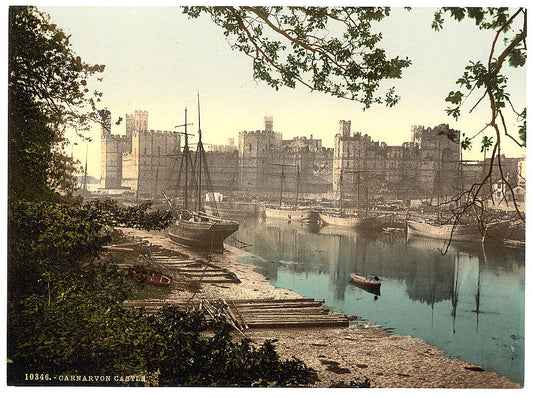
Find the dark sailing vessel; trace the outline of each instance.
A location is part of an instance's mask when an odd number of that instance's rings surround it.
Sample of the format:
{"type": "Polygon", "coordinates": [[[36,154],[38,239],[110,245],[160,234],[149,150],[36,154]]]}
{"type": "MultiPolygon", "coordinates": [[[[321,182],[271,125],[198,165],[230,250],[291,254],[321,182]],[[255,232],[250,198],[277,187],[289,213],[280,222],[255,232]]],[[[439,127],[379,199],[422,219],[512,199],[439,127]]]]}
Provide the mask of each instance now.
{"type": "MultiPolygon", "coordinates": [[[[184,172],[183,207],[177,209],[176,219],[170,227],[168,233],[171,240],[184,245],[198,248],[217,253],[222,253],[224,249],[223,244],[224,240],[239,229],[239,223],[234,221],[221,219],[215,209],[215,215],[208,215],[204,210],[202,197],[204,184],[211,188],[211,182],[208,170],[204,147],[202,141],[202,134],[200,126],[200,107],[198,98],[199,139],[194,165],[188,146],[187,119],[187,112],[185,108],[185,133],[183,133],[185,140],[184,150],[181,158],[179,180],[183,170],[184,172]],[[193,210],[189,209],[189,196],[191,192],[195,194],[193,210]]],[[[212,190],[208,190],[208,197],[213,197],[212,190]]]]}

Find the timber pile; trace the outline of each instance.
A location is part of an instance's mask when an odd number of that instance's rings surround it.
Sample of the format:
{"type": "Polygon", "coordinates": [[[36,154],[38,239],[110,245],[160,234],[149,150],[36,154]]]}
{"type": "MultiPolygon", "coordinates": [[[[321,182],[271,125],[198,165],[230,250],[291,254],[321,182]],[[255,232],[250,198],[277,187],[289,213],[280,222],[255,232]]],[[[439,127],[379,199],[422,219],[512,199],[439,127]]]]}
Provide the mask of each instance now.
{"type": "Polygon", "coordinates": [[[185,299],[175,300],[128,300],[123,303],[124,307],[144,308],[147,313],[154,313],[165,305],[175,306],[187,311],[195,310],[204,312],[207,318],[212,318],[218,315],[224,315],[227,321],[238,330],[253,328],[307,327],[345,327],[349,325],[348,317],[341,314],[331,313],[323,306],[321,302],[306,298],[298,298],[296,299],[223,299],[216,301],[210,301],[206,299],[189,300],[185,299]]]}
{"type": "Polygon", "coordinates": [[[210,283],[239,283],[241,282],[233,272],[206,262],[204,260],[182,259],[153,252],[151,258],[155,263],[171,269],[176,272],[181,276],[185,278],[187,282],[210,283]]]}

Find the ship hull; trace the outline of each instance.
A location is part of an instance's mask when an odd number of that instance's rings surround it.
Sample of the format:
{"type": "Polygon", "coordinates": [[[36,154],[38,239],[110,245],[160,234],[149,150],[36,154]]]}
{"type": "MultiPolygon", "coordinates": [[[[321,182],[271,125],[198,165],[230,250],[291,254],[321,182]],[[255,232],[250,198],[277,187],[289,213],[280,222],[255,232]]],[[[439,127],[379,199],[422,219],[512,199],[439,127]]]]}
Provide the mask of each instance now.
{"type": "Polygon", "coordinates": [[[223,253],[224,248],[223,243],[225,239],[238,230],[239,226],[237,222],[224,220],[218,221],[198,221],[177,219],[170,227],[168,233],[171,240],[180,244],[205,250],[216,253],[223,253]]]}
{"type": "Polygon", "coordinates": [[[303,210],[295,209],[279,209],[275,208],[265,207],[264,210],[266,218],[272,218],[289,219],[295,221],[300,221],[309,218],[311,214],[311,210],[307,209],[303,210]]]}
{"type": "Polygon", "coordinates": [[[409,220],[407,222],[407,233],[410,235],[421,236],[430,238],[448,240],[451,236],[453,240],[462,241],[481,241],[483,237],[480,233],[477,225],[458,225],[454,227],[452,224],[440,225],[433,225],[428,223],[409,220]]]}
{"type": "Polygon", "coordinates": [[[340,217],[326,214],[322,213],[319,213],[319,217],[322,223],[329,225],[340,226],[348,228],[353,228],[361,225],[365,220],[364,218],[360,217],[340,217]]]}

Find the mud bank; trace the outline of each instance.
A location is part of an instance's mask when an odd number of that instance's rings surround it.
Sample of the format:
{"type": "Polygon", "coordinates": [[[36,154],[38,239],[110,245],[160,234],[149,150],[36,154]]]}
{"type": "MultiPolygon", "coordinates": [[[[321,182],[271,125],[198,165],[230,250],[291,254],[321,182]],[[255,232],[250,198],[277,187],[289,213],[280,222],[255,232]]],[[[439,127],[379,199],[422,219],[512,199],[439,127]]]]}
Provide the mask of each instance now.
{"type": "MultiPolygon", "coordinates": [[[[312,387],[346,387],[363,385],[379,388],[500,388],[512,389],[523,388],[520,384],[511,382],[507,378],[485,370],[478,366],[456,359],[450,359],[444,356],[442,352],[420,339],[409,336],[391,335],[378,328],[352,325],[344,328],[290,328],[245,330],[246,336],[259,343],[267,339],[275,339],[275,345],[278,352],[282,357],[297,357],[317,371],[318,380],[312,387]]],[[[251,254],[225,244],[225,254],[215,254],[211,256],[211,262],[232,272],[241,280],[240,284],[201,284],[199,291],[192,293],[186,290],[171,293],[168,299],[187,298],[193,294],[198,298],[217,299],[268,298],[277,299],[302,297],[292,291],[274,287],[250,265],[239,263],[237,258],[251,254]]],[[[164,236],[132,229],[123,229],[126,237],[145,240],[157,247],[175,251],[177,256],[184,255],[192,259],[205,259],[205,256],[185,247],[174,243],[164,236]]]]}

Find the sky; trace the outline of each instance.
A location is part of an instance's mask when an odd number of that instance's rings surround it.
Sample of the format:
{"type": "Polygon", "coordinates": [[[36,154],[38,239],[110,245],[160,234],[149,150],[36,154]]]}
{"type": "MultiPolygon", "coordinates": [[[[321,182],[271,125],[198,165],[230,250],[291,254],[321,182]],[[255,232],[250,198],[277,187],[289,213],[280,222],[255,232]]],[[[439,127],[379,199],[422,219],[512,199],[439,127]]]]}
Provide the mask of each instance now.
{"type": "MultiPolygon", "coordinates": [[[[384,82],[383,87],[394,86],[402,99],[393,109],[379,104],[364,112],[360,103],[335,98],[303,87],[274,89],[253,78],[251,60],[243,54],[232,50],[221,29],[207,18],[188,19],[177,6],[140,6],[128,7],[116,6],[38,6],[51,16],[51,21],[71,36],[72,48],[86,63],[106,65],[103,81],[93,86],[104,93],[102,104],[110,109],[113,121],[137,110],[147,110],[149,114],[148,128],[158,130],[173,130],[175,125],[182,124],[185,106],[189,109],[189,121],[196,122],[196,95],[200,94],[202,115],[201,126],[206,144],[226,144],[230,136],[238,142],[238,131],[264,129],[264,116],[273,116],[275,131],[282,132],[284,139],[302,136],[321,138],[325,147],[333,147],[340,120],[351,120],[352,130],[370,135],[373,140],[385,142],[389,145],[399,145],[410,140],[412,124],[434,127],[444,122],[467,135],[473,135],[484,127],[490,116],[488,102],[482,102],[472,114],[465,113],[458,121],[446,115],[444,100],[450,91],[457,89],[455,83],[470,60],[486,62],[492,41],[492,32],[481,32],[471,21],[461,22],[447,21],[443,31],[435,32],[430,28],[435,8],[414,7],[410,12],[395,7],[391,16],[377,28],[383,35],[382,46],[393,56],[408,57],[413,63],[405,72],[402,79],[384,82]]],[[[83,165],[88,150],[89,175],[100,177],[100,127],[95,127],[89,134],[92,139],[90,145],[74,139],[79,144],[70,148],[83,165]]],[[[526,75],[523,67],[519,70],[507,70],[515,109],[523,109],[526,99],[526,75]]],[[[503,153],[510,157],[520,156],[526,153],[507,139],[503,144],[503,153]]],[[[479,145],[464,155],[464,159],[481,159],[479,145]]],[[[508,128],[512,131],[517,129],[516,117],[507,115],[508,128]]],[[[125,134],[125,125],[112,127],[113,134],[125,134]]],[[[479,97],[473,97],[470,108],[479,97]]]]}

